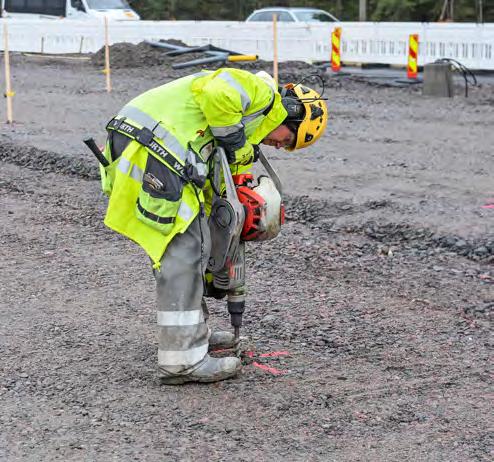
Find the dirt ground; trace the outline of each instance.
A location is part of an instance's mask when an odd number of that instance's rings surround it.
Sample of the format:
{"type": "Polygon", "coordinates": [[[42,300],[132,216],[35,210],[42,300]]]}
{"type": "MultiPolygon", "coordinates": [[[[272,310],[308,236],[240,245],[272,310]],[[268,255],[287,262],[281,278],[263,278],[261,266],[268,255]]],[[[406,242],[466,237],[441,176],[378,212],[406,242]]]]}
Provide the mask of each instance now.
{"type": "MultiPolygon", "coordinates": [[[[156,339],[154,282],[147,259],[141,250],[104,227],[105,198],[100,193],[95,162],[80,140],[91,134],[102,144],[105,124],[132,96],[179,75],[167,65],[114,68],[112,94],[105,91],[105,76],[87,57],[55,58],[16,55],[12,60],[15,124],[2,126],[0,150],[1,258],[0,300],[1,304],[0,459],[7,461],[379,461],[492,461],[492,426],[490,364],[492,310],[494,306],[494,210],[485,206],[493,201],[494,98],[492,85],[471,89],[469,98],[437,99],[422,97],[420,85],[401,88],[372,85],[347,77],[325,76],[331,125],[321,142],[298,154],[265,149],[284,181],[288,220],[281,236],[272,242],[248,245],[248,296],[243,333],[257,363],[278,369],[279,375],[247,363],[239,378],[212,385],[161,386],[156,378],[156,339]],[[258,355],[279,351],[288,353],[273,358],[258,355]]],[[[223,302],[210,303],[214,327],[228,327],[229,320],[223,302]]],[[[305,71],[285,66],[280,79],[305,71]]],[[[0,116],[6,120],[4,104],[0,116]]]]}

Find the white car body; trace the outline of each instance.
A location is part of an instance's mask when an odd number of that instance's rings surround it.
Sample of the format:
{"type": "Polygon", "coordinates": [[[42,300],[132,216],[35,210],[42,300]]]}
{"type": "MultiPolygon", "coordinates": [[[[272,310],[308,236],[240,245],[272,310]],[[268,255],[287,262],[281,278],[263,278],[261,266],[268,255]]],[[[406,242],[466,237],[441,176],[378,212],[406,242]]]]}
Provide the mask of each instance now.
{"type": "Polygon", "coordinates": [[[58,5],[53,1],[49,6],[42,0],[26,0],[21,8],[17,8],[10,0],[2,0],[2,16],[8,18],[30,19],[45,18],[67,18],[81,20],[107,17],[110,21],[115,20],[123,21],[136,20],[140,20],[140,16],[133,10],[130,7],[125,0],[59,0],[58,5]]]}
{"type": "Polygon", "coordinates": [[[270,7],[256,10],[247,17],[246,22],[263,22],[272,21],[273,14],[277,14],[277,20],[280,22],[338,22],[339,20],[327,11],[321,9],[297,7],[290,8],[280,7],[270,7]]]}

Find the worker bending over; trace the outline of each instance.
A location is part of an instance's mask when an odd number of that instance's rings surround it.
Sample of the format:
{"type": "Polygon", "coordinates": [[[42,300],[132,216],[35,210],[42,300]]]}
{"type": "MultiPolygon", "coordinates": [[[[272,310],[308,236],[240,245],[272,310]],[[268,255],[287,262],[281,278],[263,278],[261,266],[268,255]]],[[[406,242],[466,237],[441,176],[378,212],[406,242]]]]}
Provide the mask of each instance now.
{"type": "Polygon", "coordinates": [[[211,332],[206,324],[207,310],[203,301],[206,269],[211,245],[208,217],[211,209],[212,193],[208,161],[216,145],[225,149],[232,173],[236,174],[248,170],[256,159],[260,143],[288,150],[300,149],[313,143],[322,135],[327,123],[327,107],[316,91],[300,84],[277,88],[276,82],[265,72],[255,74],[237,69],[223,68],[213,72],[205,71],[181,78],[141,94],[126,104],[107,125],[108,136],[104,154],[110,165],[102,169],[102,186],[109,199],[105,222],[107,226],[139,244],[152,260],[157,287],[159,339],[158,360],[160,378],[164,384],[178,384],[192,381],[213,382],[234,376],[242,366],[238,357],[213,358],[207,350],[218,346],[233,347],[234,337],[230,332],[211,332]]]}

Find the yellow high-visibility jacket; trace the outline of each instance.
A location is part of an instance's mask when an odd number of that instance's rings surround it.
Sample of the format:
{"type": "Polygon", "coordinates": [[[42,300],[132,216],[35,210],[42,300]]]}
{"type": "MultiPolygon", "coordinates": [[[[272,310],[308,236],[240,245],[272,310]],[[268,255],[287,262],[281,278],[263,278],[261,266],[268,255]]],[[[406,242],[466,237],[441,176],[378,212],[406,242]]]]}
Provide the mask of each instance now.
{"type": "Polygon", "coordinates": [[[287,115],[273,79],[266,73],[253,74],[243,70],[223,68],[213,72],[205,71],[176,80],[143,93],[129,102],[106,127],[133,138],[118,159],[111,159],[111,147],[108,141],[104,153],[110,165],[101,169],[103,190],[110,197],[105,220],[107,226],[134,241],[144,249],[157,267],[170,241],[179,233],[183,233],[201,210],[209,211],[211,195],[208,173],[208,159],[215,145],[220,143],[233,154],[231,170],[235,173],[246,170],[251,166],[253,155],[253,144],[258,144],[273,130],[281,124],[287,115]]]}

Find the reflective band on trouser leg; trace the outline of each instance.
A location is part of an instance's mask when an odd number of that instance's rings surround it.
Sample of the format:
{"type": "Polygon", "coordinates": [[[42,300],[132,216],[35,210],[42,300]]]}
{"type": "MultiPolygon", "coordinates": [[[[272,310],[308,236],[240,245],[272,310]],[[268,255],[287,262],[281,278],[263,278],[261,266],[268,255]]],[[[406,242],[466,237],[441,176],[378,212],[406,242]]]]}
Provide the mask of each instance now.
{"type": "Polygon", "coordinates": [[[203,318],[203,313],[202,308],[201,310],[179,311],[158,311],[158,315],[157,320],[159,326],[191,326],[196,325],[202,322],[203,318]]]}
{"type": "Polygon", "coordinates": [[[217,77],[220,78],[226,82],[238,92],[240,96],[243,112],[247,110],[251,103],[250,97],[241,85],[227,71],[219,73],[217,77]]]}
{"type": "MultiPolygon", "coordinates": [[[[204,358],[208,351],[208,342],[198,347],[181,351],[159,350],[158,353],[158,363],[160,367],[171,373],[178,373],[186,369],[185,365],[194,365],[201,361],[204,358]]],[[[206,326],[205,322],[203,326],[206,326]]]]}
{"type": "Polygon", "coordinates": [[[179,234],[174,237],[168,247],[161,261],[161,269],[154,272],[157,284],[159,337],[158,364],[162,372],[175,374],[184,373],[202,360],[207,353],[208,347],[209,332],[202,313],[203,276],[209,256],[211,243],[206,218],[198,216],[183,234],[179,234]],[[201,233],[204,242],[201,246],[201,233]]]}

